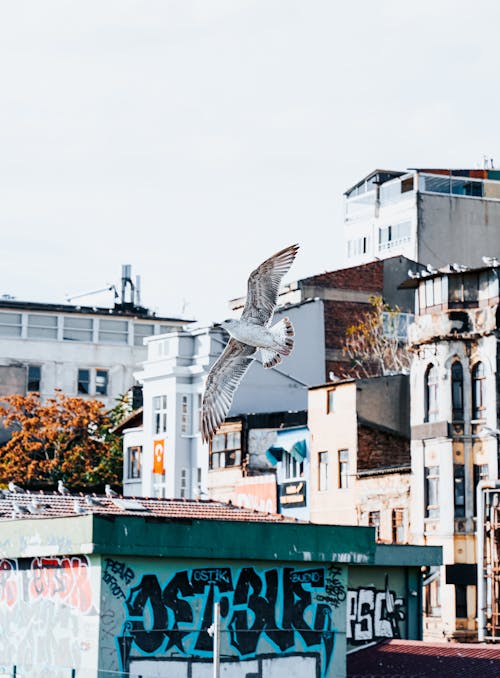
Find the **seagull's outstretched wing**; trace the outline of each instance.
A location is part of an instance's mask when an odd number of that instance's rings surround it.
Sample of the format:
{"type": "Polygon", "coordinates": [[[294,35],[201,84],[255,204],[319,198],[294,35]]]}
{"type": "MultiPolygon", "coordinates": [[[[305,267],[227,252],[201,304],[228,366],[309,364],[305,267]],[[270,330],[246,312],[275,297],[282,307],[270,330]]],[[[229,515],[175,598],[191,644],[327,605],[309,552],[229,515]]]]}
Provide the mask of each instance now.
{"type": "Polygon", "coordinates": [[[295,244],[278,252],[264,262],[249,275],[246,303],[241,318],[257,324],[267,325],[272,318],[277,301],[279,288],[282,278],[289,270],[299,249],[299,245],[295,244]]]}
{"type": "Polygon", "coordinates": [[[222,353],[211,368],[207,378],[202,406],[202,415],[201,419],[202,437],[204,442],[209,441],[225,418],[230,408],[234,393],[242,378],[253,359],[253,355],[256,351],[255,347],[249,346],[231,338],[222,353]]]}

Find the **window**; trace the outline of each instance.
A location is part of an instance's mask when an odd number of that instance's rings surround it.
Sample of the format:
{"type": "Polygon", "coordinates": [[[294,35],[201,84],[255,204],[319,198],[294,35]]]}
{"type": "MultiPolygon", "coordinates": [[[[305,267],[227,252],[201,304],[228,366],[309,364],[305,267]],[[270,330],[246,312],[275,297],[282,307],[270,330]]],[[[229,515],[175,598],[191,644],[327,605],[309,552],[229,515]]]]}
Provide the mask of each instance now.
{"type": "Polygon", "coordinates": [[[96,372],[95,393],[98,395],[107,395],[108,391],[108,370],[97,369],[96,372]]]}
{"type": "Polygon", "coordinates": [[[442,304],[443,295],[442,288],[443,290],[442,281],[440,277],[429,279],[419,285],[418,291],[419,297],[419,306],[421,310],[425,309],[429,307],[437,306],[442,304]]]}
{"type": "Polygon", "coordinates": [[[167,395],[162,395],[153,397],[153,434],[163,433],[167,431],[167,395]]]}
{"type": "Polygon", "coordinates": [[[403,222],[397,224],[379,228],[379,251],[392,248],[410,240],[411,234],[411,222],[403,222]]]}
{"type": "Polygon", "coordinates": [[[406,533],[404,519],[404,510],[397,508],[392,510],[392,541],[396,543],[405,543],[406,539],[406,533]]]}
{"type": "Polygon", "coordinates": [[[127,448],[127,477],[130,479],[137,479],[141,478],[141,468],[142,446],[134,446],[127,448]]]}
{"type": "Polygon", "coordinates": [[[428,422],[437,421],[438,413],[438,369],[432,364],[428,366],[425,375],[425,393],[424,420],[428,422]]]}
{"type": "Polygon", "coordinates": [[[77,393],[80,395],[95,395],[104,396],[108,395],[108,371],[103,369],[79,368],[77,375],[77,393]]]}
{"type": "Polygon", "coordinates": [[[338,464],[339,484],[339,488],[344,489],[348,488],[349,463],[348,450],[344,449],[338,451],[338,464]]]}
{"type": "Polygon", "coordinates": [[[426,568],[426,571],[423,582],[424,588],[424,604],[425,614],[428,616],[441,616],[441,598],[440,575],[440,570],[439,566],[431,566],[430,568],[426,568]]]}
{"type": "Polygon", "coordinates": [[[461,518],[465,517],[465,472],[463,464],[454,464],[454,514],[455,518],[461,518]]]}
{"type": "Polygon", "coordinates": [[[29,338],[52,339],[57,339],[57,316],[34,314],[29,314],[28,317],[27,335],[29,338]]]}
{"type": "Polygon", "coordinates": [[[481,419],[485,417],[486,403],[486,378],[484,366],[483,362],[477,362],[472,369],[472,405],[473,411],[472,415],[473,419],[481,419]]]}
{"type": "Polygon", "coordinates": [[[143,341],[145,337],[152,336],[154,333],[154,324],[138,323],[133,323],[134,339],[134,346],[143,346],[143,341]]]}
{"type": "Polygon", "coordinates": [[[209,447],[209,468],[214,469],[223,468],[231,466],[239,466],[241,463],[241,430],[235,430],[224,433],[220,433],[214,436],[209,447]]]}
{"type": "Polygon", "coordinates": [[[366,236],[362,236],[348,241],[347,246],[348,253],[348,257],[352,257],[361,255],[367,253],[370,245],[370,238],[366,236]]]}
{"type": "Polygon", "coordinates": [[[425,467],[425,518],[439,518],[439,466],[433,466],[431,467],[425,467]]]}
{"type": "Polygon", "coordinates": [[[188,395],[181,395],[181,433],[185,434],[189,433],[189,410],[188,395]]]}
{"type": "Polygon", "coordinates": [[[193,433],[199,432],[201,428],[201,423],[202,401],[202,395],[197,393],[196,400],[196,415],[193,420],[194,426],[193,433]]]}
{"type": "Polygon", "coordinates": [[[473,469],[474,479],[474,490],[473,494],[474,510],[474,516],[477,512],[477,486],[480,481],[487,480],[489,479],[489,468],[488,464],[482,464],[478,465],[474,465],[473,469]]]}
{"type": "Polygon", "coordinates": [[[41,366],[28,365],[27,382],[27,392],[40,392],[41,376],[41,366]]]}
{"type": "Polygon", "coordinates": [[[401,180],[401,193],[410,192],[414,190],[414,177],[412,176],[401,180]]]}
{"type": "Polygon", "coordinates": [[[326,491],[328,488],[328,451],[318,452],[318,491],[326,491]]]}
{"type": "Polygon", "coordinates": [[[334,411],[335,393],[335,389],[329,389],[327,392],[327,414],[333,413],[334,411]]]}
{"type": "Polygon", "coordinates": [[[77,393],[83,395],[88,395],[90,392],[90,369],[78,369],[77,393]]]}
{"type": "Polygon", "coordinates": [[[7,336],[12,337],[21,336],[22,328],[22,314],[18,313],[0,313],[0,336],[7,336]]]}
{"type": "Polygon", "coordinates": [[[121,320],[101,319],[99,322],[99,341],[105,343],[124,344],[128,344],[128,321],[121,320]]]}
{"type": "Polygon", "coordinates": [[[469,274],[457,274],[448,276],[448,298],[450,305],[460,305],[477,303],[479,288],[479,278],[477,274],[467,273],[469,274]]]}
{"type": "Polygon", "coordinates": [[[63,318],[63,339],[69,341],[76,341],[93,342],[93,318],[88,318],[68,316],[63,318]]]}
{"type": "Polygon", "coordinates": [[[181,471],[180,484],[180,497],[182,498],[186,498],[187,494],[187,469],[182,467],[181,471]]]}
{"type": "Polygon", "coordinates": [[[375,539],[378,541],[380,537],[380,511],[370,511],[368,514],[368,525],[374,527],[375,527],[375,539]]]}
{"type": "Polygon", "coordinates": [[[304,463],[299,461],[293,456],[289,452],[285,451],[282,457],[282,461],[284,472],[284,477],[287,479],[292,479],[302,477],[304,468],[304,463]]]}
{"type": "Polygon", "coordinates": [[[458,360],[452,363],[451,374],[452,400],[452,421],[464,421],[463,391],[463,370],[462,365],[458,360]]]}
{"type": "Polygon", "coordinates": [[[462,584],[455,584],[455,614],[456,618],[467,618],[467,586],[462,584]]]}

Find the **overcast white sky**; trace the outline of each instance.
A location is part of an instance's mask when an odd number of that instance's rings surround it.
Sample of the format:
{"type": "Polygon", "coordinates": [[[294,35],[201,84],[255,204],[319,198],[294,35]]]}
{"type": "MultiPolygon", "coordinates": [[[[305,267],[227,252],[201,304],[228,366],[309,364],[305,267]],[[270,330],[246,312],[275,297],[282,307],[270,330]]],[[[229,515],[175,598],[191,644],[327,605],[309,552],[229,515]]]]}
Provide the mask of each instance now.
{"type": "MultiPolygon", "coordinates": [[[[227,299],[245,294],[247,274],[267,256],[297,241],[302,247],[288,281],[342,265],[342,192],[375,167],[400,169],[415,166],[476,167],[485,153],[500,162],[500,97],[498,55],[500,4],[495,0],[352,1],[343,3],[327,0],[0,0],[0,228],[1,240],[0,293],[35,301],[62,302],[67,294],[88,291],[119,282],[122,262],[142,276],[143,302],[163,315],[178,316],[184,307],[186,315],[208,323],[228,316],[227,299]]],[[[96,305],[102,298],[87,298],[96,305]]]]}

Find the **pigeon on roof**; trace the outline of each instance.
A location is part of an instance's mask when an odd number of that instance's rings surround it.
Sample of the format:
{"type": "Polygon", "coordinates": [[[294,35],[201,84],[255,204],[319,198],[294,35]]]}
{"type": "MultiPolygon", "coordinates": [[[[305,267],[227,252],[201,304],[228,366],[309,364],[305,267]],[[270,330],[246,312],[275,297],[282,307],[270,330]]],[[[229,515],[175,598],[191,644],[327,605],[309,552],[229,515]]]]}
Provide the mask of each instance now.
{"type": "Polygon", "coordinates": [[[246,371],[254,359],[257,350],[261,349],[262,363],[265,368],[270,368],[281,362],[283,356],[288,356],[293,348],[294,329],[289,319],[285,317],[274,326],[270,327],[277,301],[279,288],[282,278],[289,270],[299,249],[299,245],[295,244],[278,252],[266,260],[249,275],[246,302],[240,321],[235,319],[224,321],[220,325],[227,330],[231,337],[224,350],[212,367],[207,378],[202,407],[202,437],[205,442],[209,441],[224,420],[230,408],[234,394],[246,371]]]}
{"type": "Polygon", "coordinates": [[[60,480],[58,482],[58,491],[61,495],[66,496],[70,495],[71,494],[69,490],[65,487],[63,482],[64,481],[60,480]]]}
{"type": "Polygon", "coordinates": [[[8,484],[8,488],[10,492],[17,494],[19,493],[24,494],[25,490],[16,484],[12,481],[11,480],[8,484]]]}
{"type": "Polygon", "coordinates": [[[82,506],[80,504],[78,499],[74,499],[73,506],[74,512],[78,514],[86,514],[87,510],[82,506]]]}
{"type": "Polygon", "coordinates": [[[119,496],[117,492],[116,492],[111,488],[110,484],[106,484],[105,487],[105,493],[106,497],[111,499],[116,497],[119,496]]]}
{"type": "Polygon", "coordinates": [[[98,506],[102,506],[102,502],[96,498],[90,495],[85,495],[85,502],[87,506],[91,507],[98,506]]]}

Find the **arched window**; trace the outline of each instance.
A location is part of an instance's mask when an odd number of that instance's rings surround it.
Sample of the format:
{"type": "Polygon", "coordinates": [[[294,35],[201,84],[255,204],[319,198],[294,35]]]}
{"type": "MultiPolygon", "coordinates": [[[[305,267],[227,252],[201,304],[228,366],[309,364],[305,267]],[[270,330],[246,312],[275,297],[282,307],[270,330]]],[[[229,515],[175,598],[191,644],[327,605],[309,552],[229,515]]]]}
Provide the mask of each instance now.
{"type": "Polygon", "coordinates": [[[425,375],[425,386],[424,421],[429,422],[436,421],[438,414],[438,372],[436,366],[430,364],[427,369],[425,375]]]}
{"type": "Polygon", "coordinates": [[[472,415],[473,419],[481,419],[485,417],[486,403],[486,378],[484,366],[483,362],[477,362],[472,369],[472,415]]]}
{"type": "Polygon", "coordinates": [[[458,361],[454,361],[451,368],[452,408],[452,421],[464,421],[463,391],[463,369],[462,364],[458,361]]]}

